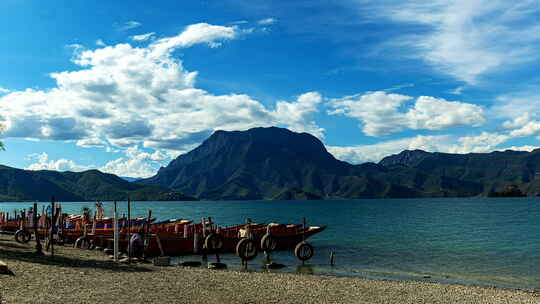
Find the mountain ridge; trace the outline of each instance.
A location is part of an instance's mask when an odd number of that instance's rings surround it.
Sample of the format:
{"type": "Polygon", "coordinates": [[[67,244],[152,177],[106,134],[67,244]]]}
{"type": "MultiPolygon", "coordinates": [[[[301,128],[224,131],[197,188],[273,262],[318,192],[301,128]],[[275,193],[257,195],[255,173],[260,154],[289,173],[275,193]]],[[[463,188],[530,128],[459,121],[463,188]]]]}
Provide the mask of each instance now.
{"type": "Polygon", "coordinates": [[[329,153],[321,141],[308,133],[297,133],[283,128],[271,127],[267,128],[255,128],[244,131],[216,131],[200,145],[191,151],[177,157],[151,177],[130,183],[123,178],[95,170],[79,172],[33,171],[12,168],[0,165],[0,200],[48,200],[52,195],[62,200],[125,199],[128,195],[135,200],[191,199],[196,198],[211,200],[249,200],[270,199],[276,200],[444,197],[502,196],[515,194],[538,195],[540,191],[540,149],[529,152],[507,150],[484,153],[455,154],[417,150],[407,150],[383,158],[380,162],[355,165],[339,160],[329,153]]]}
{"type": "Polygon", "coordinates": [[[62,172],[47,170],[40,170],[36,171],[19,169],[0,165],[0,201],[49,201],[53,196],[56,200],[64,201],[122,200],[129,198],[133,200],[191,200],[195,199],[173,191],[152,186],[143,186],[128,182],[115,175],[104,173],[98,170],[89,170],[82,172],[62,172]]]}
{"type": "MultiPolygon", "coordinates": [[[[468,164],[470,157],[475,161],[481,161],[485,154],[455,154],[421,151],[423,150],[406,151],[386,157],[378,163],[367,163],[355,165],[335,159],[317,138],[307,133],[296,133],[286,129],[272,127],[268,128],[255,128],[244,131],[217,131],[195,149],[178,157],[167,166],[160,169],[155,176],[136,182],[141,184],[156,185],[205,199],[331,199],[409,197],[457,197],[486,196],[492,191],[519,182],[526,188],[525,192],[532,195],[540,190],[536,185],[523,184],[521,180],[501,177],[493,181],[489,181],[490,173],[482,181],[475,178],[479,173],[478,168],[468,164]],[[463,172],[475,172],[468,175],[463,172]]],[[[529,152],[499,152],[503,155],[518,156],[529,152]]],[[[514,172],[508,173],[514,177],[514,172]]]]}

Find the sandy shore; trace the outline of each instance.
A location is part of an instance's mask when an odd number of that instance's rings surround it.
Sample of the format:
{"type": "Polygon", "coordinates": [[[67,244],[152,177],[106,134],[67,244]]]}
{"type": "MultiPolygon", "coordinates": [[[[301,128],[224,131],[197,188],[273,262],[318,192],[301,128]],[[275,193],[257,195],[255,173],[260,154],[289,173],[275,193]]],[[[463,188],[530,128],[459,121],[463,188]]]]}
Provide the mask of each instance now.
{"type": "Polygon", "coordinates": [[[29,245],[21,245],[14,242],[11,236],[0,235],[0,260],[6,262],[15,275],[0,275],[0,303],[194,303],[540,303],[540,294],[523,291],[418,282],[397,282],[367,279],[288,274],[252,273],[233,271],[218,271],[199,268],[191,269],[176,266],[166,267],[159,267],[147,264],[127,265],[116,264],[100,252],[80,250],[65,246],[55,248],[56,257],[36,257],[33,251],[34,242],[29,245]]]}

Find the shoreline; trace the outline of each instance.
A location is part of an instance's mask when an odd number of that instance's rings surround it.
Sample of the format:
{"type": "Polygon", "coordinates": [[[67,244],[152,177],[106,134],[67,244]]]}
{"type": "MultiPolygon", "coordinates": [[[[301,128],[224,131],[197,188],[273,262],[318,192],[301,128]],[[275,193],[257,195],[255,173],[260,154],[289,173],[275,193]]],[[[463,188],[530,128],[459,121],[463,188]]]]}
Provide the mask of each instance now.
{"type": "Polygon", "coordinates": [[[257,303],[462,303],[540,303],[540,293],[525,290],[413,281],[399,281],[325,275],[282,273],[270,273],[228,270],[211,270],[203,268],[161,267],[148,264],[125,265],[115,263],[101,252],[81,250],[65,246],[55,246],[55,257],[37,257],[33,252],[33,242],[23,245],[15,243],[10,236],[0,235],[0,260],[6,262],[16,276],[0,275],[0,293],[3,303],[55,303],[60,302],[89,303],[257,303]]]}

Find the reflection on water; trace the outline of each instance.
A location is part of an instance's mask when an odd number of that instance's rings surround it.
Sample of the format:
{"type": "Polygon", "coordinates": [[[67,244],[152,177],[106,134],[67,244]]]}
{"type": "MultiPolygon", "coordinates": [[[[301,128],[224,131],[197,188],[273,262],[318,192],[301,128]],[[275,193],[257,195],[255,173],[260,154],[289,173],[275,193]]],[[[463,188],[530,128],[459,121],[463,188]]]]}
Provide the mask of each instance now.
{"type": "MultiPolygon", "coordinates": [[[[275,272],[292,272],[430,281],[493,285],[518,288],[540,288],[540,198],[485,198],[461,199],[409,199],[318,201],[262,201],[142,202],[132,204],[132,215],[144,217],[150,208],[158,219],[177,218],[186,218],[198,221],[204,216],[212,216],[219,225],[229,225],[243,223],[248,218],[261,222],[301,223],[302,217],[306,217],[309,225],[328,225],[327,230],[307,240],[315,247],[315,256],[299,271],[300,262],[292,252],[272,252],[272,261],[285,264],[287,268],[268,271],[275,272]],[[330,252],[335,252],[335,267],[330,266],[330,252]]],[[[222,259],[229,269],[238,270],[242,267],[239,258],[232,254],[223,254],[222,259]]],[[[63,204],[65,212],[80,213],[83,207],[94,207],[92,202],[63,204]]],[[[262,271],[266,260],[260,252],[258,258],[247,265],[250,271],[262,271]]],[[[28,208],[31,204],[21,203],[0,203],[0,211],[28,208]]],[[[111,215],[112,203],[105,203],[106,214],[111,215]]],[[[120,203],[120,213],[126,213],[126,203],[120,203]]],[[[200,256],[178,258],[175,260],[196,259],[200,260],[200,256]]]]}

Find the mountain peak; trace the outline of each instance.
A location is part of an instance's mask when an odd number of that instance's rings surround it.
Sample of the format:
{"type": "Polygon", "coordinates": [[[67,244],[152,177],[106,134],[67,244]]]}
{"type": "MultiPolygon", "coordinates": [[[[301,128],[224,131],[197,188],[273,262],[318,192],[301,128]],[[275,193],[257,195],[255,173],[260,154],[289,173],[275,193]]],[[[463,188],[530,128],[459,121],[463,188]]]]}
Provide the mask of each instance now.
{"type": "MultiPolygon", "coordinates": [[[[278,187],[267,189],[265,185],[282,185],[281,191],[285,189],[301,189],[294,193],[310,192],[312,186],[304,187],[305,175],[315,171],[333,172],[346,170],[353,166],[337,160],[328,152],[321,141],[308,133],[297,133],[283,128],[269,127],[267,128],[254,128],[244,131],[216,131],[198,147],[188,153],[181,155],[164,168],[159,171],[157,175],[139,183],[154,184],[173,189],[181,189],[193,195],[209,198],[234,198],[241,197],[258,199],[272,197],[277,193],[278,187]]],[[[314,194],[324,196],[321,192],[314,194]]]]}
{"type": "Polygon", "coordinates": [[[379,162],[380,165],[387,166],[397,165],[414,166],[416,165],[427,157],[433,154],[419,149],[414,150],[405,150],[397,154],[391,155],[384,158],[379,162]]]}

